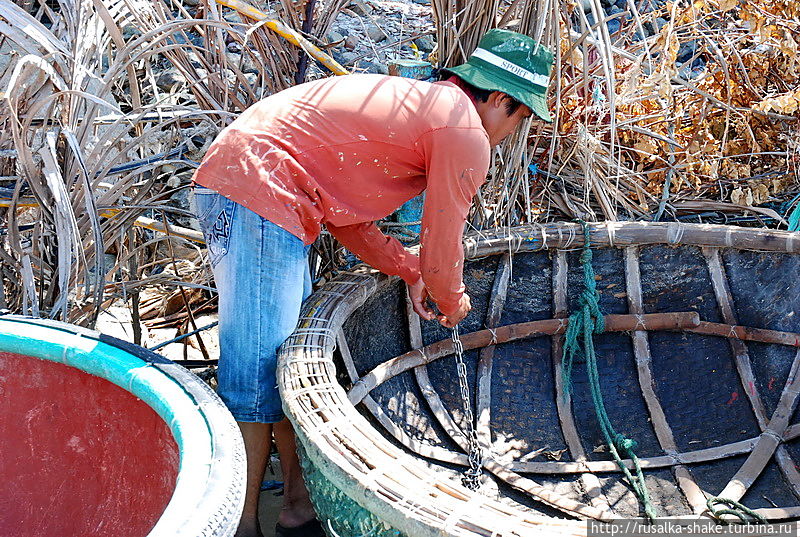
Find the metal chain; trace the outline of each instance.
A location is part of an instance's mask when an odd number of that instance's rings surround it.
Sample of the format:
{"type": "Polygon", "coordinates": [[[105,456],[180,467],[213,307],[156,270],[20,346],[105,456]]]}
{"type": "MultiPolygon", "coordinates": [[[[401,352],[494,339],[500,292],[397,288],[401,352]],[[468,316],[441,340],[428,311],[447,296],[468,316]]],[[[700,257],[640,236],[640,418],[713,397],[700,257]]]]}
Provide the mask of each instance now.
{"type": "Polygon", "coordinates": [[[458,324],[452,328],[452,337],[457,366],[458,377],[461,397],[464,409],[466,424],[466,434],[469,451],[468,455],[469,466],[462,477],[462,485],[471,490],[477,490],[480,486],[480,478],[482,474],[482,455],[478,440],[469,393],[466,366],[463,357],[463,346],[459,336],[458,324]]]}

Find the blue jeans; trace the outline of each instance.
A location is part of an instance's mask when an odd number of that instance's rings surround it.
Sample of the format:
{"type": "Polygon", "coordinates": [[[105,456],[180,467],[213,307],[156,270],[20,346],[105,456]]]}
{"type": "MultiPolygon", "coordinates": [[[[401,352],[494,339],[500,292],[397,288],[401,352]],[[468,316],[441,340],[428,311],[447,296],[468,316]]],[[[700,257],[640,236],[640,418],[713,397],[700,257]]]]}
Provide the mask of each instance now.
{"type": "Polygon", "coordinates": [[[294,329],[297,323],[302,302],[311,292],[311,283],[307,259],[309,248],[300,239],[248,209],[204,187],[196,187],[194,191],[199,222],[205,237],[210,261],[219,297],[219,342],[218,393],[238,422],[274,423],[282,420],[284,416],[277,386],[276,369],[278,348],[294,329]]]}

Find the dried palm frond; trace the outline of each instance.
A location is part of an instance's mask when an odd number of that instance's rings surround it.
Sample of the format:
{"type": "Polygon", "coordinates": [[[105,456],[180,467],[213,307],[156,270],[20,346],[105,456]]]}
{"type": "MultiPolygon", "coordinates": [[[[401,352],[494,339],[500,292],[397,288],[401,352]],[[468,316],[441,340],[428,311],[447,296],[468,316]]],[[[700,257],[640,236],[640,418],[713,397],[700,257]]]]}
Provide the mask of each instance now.
{"type": "MultiPolygon", "coordinates": [[[[116,297],[133,298],[133,310],[138,310],[136,299],[144,287],[162,278],[166,266],[178,266],[157,245],[167,244],[171,253],[183,239],[169,232],[169,220],[160,225],[161,233],[132,228],[143,216],[178,215],[170,200],[187,187],[193,167],[217,132],[238,113],[262,97],[295,84],[303,55],[284,39],[212,1],[202,0],[190,11],[180,1],[112,0],[0,1],[0,127],[0,269],[4,274],[0,306],[36,315],[44,315],[92,325],[102,308],[116,297]]],[[[274,3],[275,15],[312,38],[327,31],[343,0],[274,3]]],[[[181,289],[196,284],[193,270],[186,275],[173,278],[186,310],[192,301],[209,302],[207,290],[202,300],[181,289]]]]}
{"type": "Polygon", "coordinates": [[[458,63],[475,45],[482,29],[496,24],[528,34],[557,51],[550,104],[556,121],[519,134],[501,146],[491,175],[480,195],[470,221],[479,228],[561,218],[618,219],[663,219],[687,214],[687,201],[706,200],[733,202],[725,207],[760,205],[768,201],[780,209],[770,213],[785,213],[800,185],[800,179],[790,163],[800,110],[800,62],[797,54],[800,32],[797,6],[791,2],[740,2],[704,0],[685,8],[678,3],[627,1],[627,10],[608,16],[598,0],[580,2],[510,1],[502,14],[481,14],[476,3],[435,1],[440,64],[458,63]]]}
{"type": "MultiPolygon", "coordinates": [[[[532,36],[541,44],[557,52],[559,7],[557,1],[541,0],[525,2],[513,2],[501,13],[503,4],[500,0],[489,2],[475,2],[455,0],[434,0],[432,4],[436,25],[438,45],[434,57],[438,62],[438,67],[449,67],[464,62],[477,46],[480,39],[489,29],[501,26],[532,36]]],[[[547,132],[537,123],[537,135],[531,145],[530,133],[535,121],[527,122],[499,147],[487,184],[482,189],[469,221],[478,228],[511,225],[528,220],[534,211],[530,195],[532,190],[530,166],[539,164],[542,157],[550,151],[554,142],[553,131],[547,132]]]]}
{"type": "Polygon", "coordinates": [[[477,46],[480,39],[489,29],[496,27],[499,8],[501,4],[501,0],[487,0],[479,2],[468,0],[432,0],[432,7],[435,23],[437,39],[437,46],[434,56],[439,66],[443,67],[456,65],[462,63],[477,46]]]}
{"type": "MultiPolygon", "coordinates": [[[[214,136],[239,112],[266,95],[293,85],[302,68],[299,50],[265,28],[212,1],[202,0],[190,11],[180,1],[112,0],[0,1],[0,92],[0,258],[3,281],[0,305],[35,315],[44,315],[91,325],[108,302],[118,296],[132,299],[134,312],[138,309],[137,297],[145,287],[163,278],[166,268],[179,266],[158,245],[169,245],[169,253],[186,241],[170,231],[169,217],[157,227],[162,233],[132,228],[147,214],[160,220],[162,214],[179,217],[170,200],[187,187],[193,168],[214,136]]],[[[275,15],[312,38],[327,31],[343,0],[275,3],[275,15]]],[[[197,289],[195,268],[170,280],[191,320],[191,302],[209,303],[207,288],[197,296],[182,287],[197,289]]]]}

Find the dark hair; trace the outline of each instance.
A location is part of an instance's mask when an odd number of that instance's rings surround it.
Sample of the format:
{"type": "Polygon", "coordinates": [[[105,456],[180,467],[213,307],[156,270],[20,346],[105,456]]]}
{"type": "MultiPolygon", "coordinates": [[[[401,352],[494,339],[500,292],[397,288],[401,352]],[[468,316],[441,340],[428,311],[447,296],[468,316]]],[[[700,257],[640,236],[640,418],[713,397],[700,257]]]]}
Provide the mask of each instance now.
{"type": "MultiPolygon", "coordinates": [[[[491,93],[498,90],[486,90],[475,86],[464,80],[464,79],[445,70],[439,71],[439,80],[446,80],[453,76],[459,78],[462,84],[464,91],[477,101],[482,102],[487,102],[491,93]]],[[[519,100],[501,91],[505,95],[509,98],[505,101],[506,112],[508,116],[512,116],[519,108],[522,104],[519,100]]]]}

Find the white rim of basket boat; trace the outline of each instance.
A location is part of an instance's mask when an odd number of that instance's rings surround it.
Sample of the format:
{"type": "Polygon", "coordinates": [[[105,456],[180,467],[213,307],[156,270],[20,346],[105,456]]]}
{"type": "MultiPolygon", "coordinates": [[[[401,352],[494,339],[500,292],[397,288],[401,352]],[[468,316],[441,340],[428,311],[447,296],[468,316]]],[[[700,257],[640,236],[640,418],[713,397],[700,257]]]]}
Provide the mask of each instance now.
{"type": "Polygon", "coordinates": [[[246,476],[243,440],[232,417],[216,394],[202,381],[181,366],[143,348],[98,332],[59,322],[13,315],[1,315],[0,320],[3,352],[10,352],[63,364],[107,380],[131,393],[143,401],[163,419],[177,443],[180,461],[174,490],[166,507],[147,537],[229,537],[236,531],[243,507],[246,476]]]}

